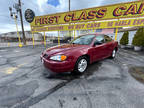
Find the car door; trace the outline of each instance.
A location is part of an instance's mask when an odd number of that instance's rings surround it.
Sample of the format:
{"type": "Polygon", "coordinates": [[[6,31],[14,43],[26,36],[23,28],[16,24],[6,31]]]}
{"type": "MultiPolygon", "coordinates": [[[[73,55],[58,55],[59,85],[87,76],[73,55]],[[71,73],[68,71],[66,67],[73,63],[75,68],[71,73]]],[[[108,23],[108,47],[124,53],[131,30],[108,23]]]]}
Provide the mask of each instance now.
{"type": "Polygon", "coordinates": [[[108,37],[110,36],[104,35],[105,43],[106,50],[104,51],[106,51],[106,55],[107,57],[110,56],[111,52],[112,54],[113,46],[113,42],[112,38],[108,37]]]}
{"type": "Polygon", "coordinates": [[[100,59],[104,58],[106,54],[105,55],[106,51],[105,43],[104,36],[102,35],[98,35],[100,36],[96,36],[94,43],[92,52],[93,60],[94,61],[100,60],[100,59]]]}

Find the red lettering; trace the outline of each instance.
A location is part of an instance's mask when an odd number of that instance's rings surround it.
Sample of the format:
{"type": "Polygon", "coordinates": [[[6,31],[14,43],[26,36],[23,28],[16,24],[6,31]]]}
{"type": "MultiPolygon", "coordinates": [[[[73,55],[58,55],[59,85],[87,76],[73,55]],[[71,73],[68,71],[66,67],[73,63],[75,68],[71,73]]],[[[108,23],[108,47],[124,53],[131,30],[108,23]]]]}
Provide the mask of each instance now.
{"type": "Polygon", "coordinates": [[[121,16],[122,14],[122,10],[126,10],[126,7],[125,6],[121,6],[117,8],[113,11],[113,16],[121,16]],[[118,11],[121,10],[121,12],[118,11]]]}
{"type": "Polygon", "coordinates": [[[96,15],[96,12],[98,11],[94,10],[89,12],[88,13],[87,19],[94,19],[96,15]]]}
{"type": "Polygon", "coordinates": [[[102,23],[94,23],[94,27],[100,27],[100,24],[102,23]]]}
{"type": "Polygon", "coordinates": [[[98,10],[96,17],[99,18],[100,18],[104,17],[107,10],[106,8],[104,9],[102,9],[98,10]]]}
{"type": "Polygon", "coordinates": [[[60,22],[59,21],[60,16],[54,16],[55,19],[56,17],[56,23],[60,22]]]}
{"type": "Polygon", "coordinates": [[[72,15],[71,14],[67,14],[64,18],[65,23],[66,22],[69,22],[70,21],[70,17],[72,17],[72,15]]]}
{"type": "Polygon", "coordinates": [[[113,22],[108,22],[107,26],[111,26],[109,27],[113,26],[113,22]]]}
{"type": "Polygon", "coordinates": [[[42,18],[42,24],[48,24],[48,22],[47,18],[42,18]]]}
{"type": "Polygon", "coordinates": [[[80,16],[78,20],[82,20],[80,19],[86,20],[87,18],[87,13],[84,11],[83,11],[80,16]]]}
{"type": "Polygon", "coordinates": [[[141,3],[140,7],[137,13],[138,14],[142,14],[144,10],[144,3],[141,3]]]}
{"type": "Polygon", "coordinates": [[[77,18],[75,13],[73,13],[72,16],[72,21],[77,21],[79,19],[77,18]]]}
{"type": "Polygon", "coordinates": [[[132,15],[137,13],[137,4],[133,4],[135,5],[131,5],[128,9],[124,14],[125,15],[132,14],[132,15]]]}
{"type": "Polygon", "coordinates": [[[35,25],[36,25],[41,22],[41,18],[37,18],[39,19],[35,19],[35,25]]]}
{"type": "Polygon", "coordinates": [[[49,24],[52,24],[54,20],[54,17],[50,16],[52,17],[49,17],[49,22],[48,20],[49,24]]]}

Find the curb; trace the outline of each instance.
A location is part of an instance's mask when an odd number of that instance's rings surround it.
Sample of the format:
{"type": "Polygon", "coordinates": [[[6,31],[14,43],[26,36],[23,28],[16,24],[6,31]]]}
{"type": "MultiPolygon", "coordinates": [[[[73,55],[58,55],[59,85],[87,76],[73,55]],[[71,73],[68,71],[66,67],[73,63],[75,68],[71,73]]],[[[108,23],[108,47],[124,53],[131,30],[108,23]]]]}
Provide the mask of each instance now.
{"type": "MultiPolygon", "coordinates": [[[[19,48],[21,47],[17,46],[13,46],[7,47],[9,46],[5,47],[0,47],[0,49],[13,48],[19,48]]],[[[33,45],[25,45],[22,47],[21,48],[31,47],[33,47],[33,45]]],[[[45,46],[42,44],[38,44],[40,45],[35,45],[34,44],[34,48],[38,46],[45,46]]],[[[48,45],[48,44],[47,43],[47,45],[48,45]]]]}

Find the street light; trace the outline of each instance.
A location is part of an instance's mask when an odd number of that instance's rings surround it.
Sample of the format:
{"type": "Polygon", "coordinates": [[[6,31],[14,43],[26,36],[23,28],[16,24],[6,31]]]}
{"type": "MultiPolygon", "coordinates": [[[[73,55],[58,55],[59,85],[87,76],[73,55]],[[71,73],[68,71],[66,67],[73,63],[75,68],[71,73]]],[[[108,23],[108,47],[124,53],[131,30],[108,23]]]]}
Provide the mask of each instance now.
{"type": "Polygon", "coordinates": [[[12,8],[10,7],[9,7],[10,13],[10,15],[15,21],[17,33],[19,42],[19,47],[22,47],[20,35],[18,29],[17,19],[18,17],[16,12],[12,12],[12,8]]]}
{"type": "Polygon", "coordinates": [[[13,16],[17,18],[17,14],[15,13],[19,13],[20,17],[21,25],[23,37],[23,42],[25,46],[26,44],[26,39],[25,35],[23,22],[22,13],[21,4],[21,0],[18,0],[18,3],[15,3],[13,6],[14,9],[15,7],[16,12],[12,12],[12,7],[9,7],[9,9],[11,13],[11,15],[9,16],[13,17],[13,16]]]}
{"type": "Polygon", "coordinates": [[[12,9],[13,8],[9,7],[10,12],[10,16],[13,17],[12,9]]]}

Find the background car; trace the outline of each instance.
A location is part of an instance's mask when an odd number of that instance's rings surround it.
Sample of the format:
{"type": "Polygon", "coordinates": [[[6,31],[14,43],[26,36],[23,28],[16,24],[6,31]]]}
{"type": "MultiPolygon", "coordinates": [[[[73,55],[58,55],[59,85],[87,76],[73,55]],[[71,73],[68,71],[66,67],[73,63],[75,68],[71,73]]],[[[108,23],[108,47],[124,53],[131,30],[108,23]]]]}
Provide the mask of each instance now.
{"type": "Polygon", "coordinates": [[[57,73],[66,72],[71,71],[69,72],[81,73],[85,72],[88,66],[88,64],[90,64],[96,61],[101,60],[108,57],[114,58],[118,49],[118,42],[117,42],[113,40],[109,36],[105,35],[92,34],[88,34],[86,35],[80,36],[68,44],[65,44],[60,46],[56,46],[49,48],[42,53],[41,58],[42,62],[46,68],[50,69],[52,71],[57,73]]]}

